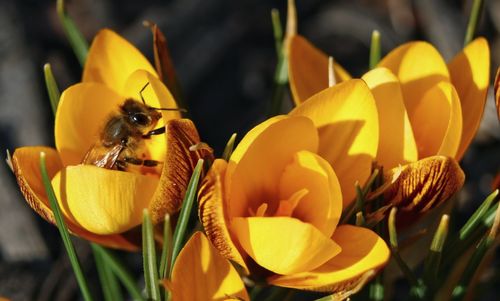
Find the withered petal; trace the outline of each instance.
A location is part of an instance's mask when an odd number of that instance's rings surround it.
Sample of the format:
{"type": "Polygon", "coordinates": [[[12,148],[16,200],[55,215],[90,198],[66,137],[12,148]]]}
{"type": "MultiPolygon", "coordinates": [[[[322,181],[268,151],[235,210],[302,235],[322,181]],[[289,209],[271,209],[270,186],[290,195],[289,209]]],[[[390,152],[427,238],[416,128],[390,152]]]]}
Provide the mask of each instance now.
{"type": "Polygon", "coordinates": [[[199,192],[199,217],[203,225],[208,238],[219,252],[222,256],[238,264],[244,269],[245,273],[249,273],[247,266],[238,249],[232,240],[228,229],[227,220],[227,212],[224,206],[224,194],[222,181],[224,177],[227,166],[227,162],[218,158],[214,162],[209,172],[202,182],[199,192]]]}
{"type": "Polygon", "coordinates": [[[188,148],[200,142],[200,138],[193,122],[188,119],[173,119],[166,122],[165,126],[166,130],[165,134],[166,138],[166,155],[164,159],[160,180],[157,188],[152,198],[149,209],[153,223],[159,223],[163,221],[165,214],[175,214],[180,208],[191,176],[198,159],[206,156],[206,150],[192,151],[188,148]]]}
{"type": "Polygon", "coordinates": [[[465,180],[465,176],[457,161],[451,157],[439,156],[433,156],[406,165],[401,167],[393,168],[384,174],[384,181],[392,181],[392,185],[388,186],[384,193],[384,204],[398,207],[398,224],[408,224],[414,221],[431,209],[439,205],[447,200],[455,194],[462,186],[465,180]]]}

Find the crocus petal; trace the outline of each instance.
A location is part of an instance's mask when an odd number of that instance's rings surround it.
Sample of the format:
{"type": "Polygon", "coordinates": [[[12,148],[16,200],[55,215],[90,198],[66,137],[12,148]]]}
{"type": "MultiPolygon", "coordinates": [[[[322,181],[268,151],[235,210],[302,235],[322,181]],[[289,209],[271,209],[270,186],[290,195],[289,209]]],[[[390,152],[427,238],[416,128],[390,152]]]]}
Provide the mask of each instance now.
{"type": "Polygon", "coordinates": [[[270,284],[287,287],[301,289],[330,292],[344,292],[353,289],[361,280],[366,281],[367,279],[363,277],[366,273],[374,274],[371,270],[376,270],[385,264],[389,258],[390,252],[385,242],[376,234],[370,230],[365,228],[348,225],[342,225],[337,228],[332,238],[342,249],[340,253],[321,266],[314,270],[290,275],[278,276],[272,276],[268,281],[270,284]]]}
{"type": "Polygon", "coordinates": [[[220,254],[224,257],[239,264],[248,274],[248,269],[242,257],[240,252],[232,240],[228,229],[227,212],[229,204],[224,198],[223,181],[227,166],[227,162],[221,159],[216,159],[212,165],[208,173],[205,177],[200,188],[198,200],[199,204],[199,217],[204,227],[206,233],[209,239],[220,254]]]}
{"type": "Polygon", "coordinates": [[[91,232],[104,235],[124,232],[140,224],[142,220],[142,210],[147,207],[158,184],[158,179],[134,173],[110,170],[90,165],[67,166],[52,179],[52,183],[61,208],[65,214],[83,228],[91,232]]]}
{"type": "Polygon", "coordinates": [[[441,81],[449,81],[449,73],[446,65],[443,59],[437,50],[430,44],[426,42],[417,41],[404,44],[393,50],[382,59],[378,66],[387,68],[393,72],[400,80],[406,107],[409,113],[410,120],[414,126],[413,115],[414,107],[419,104],[420,100],[427,91],[441,81]]]}
{"type": "MultiPolygon", "coordinates": [[[[42,181],[39,162],[40,152],[45,152],[46,156],[46,164],[49,177],[53,177],[62,167],[61,161],[55,149],[44,147],[24,147],[15,150],[12,159],[14,170],[18,183],[25,198],[28,203],[39,215],[50,223],[55,224],[55,219],[48,200],[42,181]]],[[[87,231],[74,223],[66,216],[65,221],[70,232],[85,239],[110,247],[128,250],[138,250],[137,246],[130,242],[121,235],[98,235],[87,231]]]]}
{"type": "MultiPolygon", "coordinates": [[[[276,116],[263,122],[248,132],[235,149],[230,159],[225,178],[226,191],[227,197],[231,200],[230,217],[241,216],[248,216],[248,209],[256,209],[261,205],[262,201],[269,202],[277,201],[278,191],[277,184],[285,167],[289,163],[295,153],[301,150],[308,150],[316,153],[318,142],[317,131],[310,119],[302,117],[276,116]]],[[[272,203],[273,211],[277,205],[272,203]]]]}
{"type": "Polygon", "coordinates": [[[328,237],[324,236],[319,230],[310,224],[306,223],[294,218],[286,217],[251,217],[249,218],[237,218],[233,219],[231,226],[242,247],[255,261],[259,265],[275,273],[287,275],[311,270],[321,265],[340,252],[341,248],[333,241],[328,237]]]}
{"type": "Polygon", "coordinates": [[[485,38],[478,38],[467,45],[448,65],[452,82],[455,87],[460,98],[463,118],[463,130],[459,149],[456,158],[460,161],[478,129],[484,110],[489,83],[490,67],[490,53],[488,43],[485,38]]]}
{"type": "Polygon", "coordinates": [[[82,82],[95,82],[102,83],[106,85],[117,92],[121,90],[130,74],[139,69],[145,70],[156,76],[158,75],[155,70],[141,52],[126,40],[114,32],[108,29],[104,29],[98,32],[91,45],[84,68],[82,82]]]}
{"type": "Polygon", "coordinates": [[[387,171],[384,175],[384,182],[392,182],[390,186],[383,192],[385,205],[389,205],[398,207],[398,224],[410,224],[431,209],[441,204],[452,197],[463,185],[465,178],[464,173],[457,162],[453,158],[441,156],[433,156],[410,164],[387,171]]]}
{"type": "MultiPolygon", "coordinates": [[[[174,99],[168,90],[162,82],[152,74],[144,70],[137,70],[130,75],[121,91],[121,95],[125,98],[132,98],[142,102],[140,92],[146,84],[149,84],[142,93],[143,98],[146,104],[147,105],[154,108],[168,108],[173,109],[178,107],[174,99]]],[[[163,135],[153,135],[150,139],[144,140],[147,144],[148,154],[151,159],[162,161],[165,155],[165,140],[163,135]]],[[[173,119],[178,119],[182,117],[179,111],[162,111],[162,118],[157,123],[156,128],[159,128],[165,125],[165,121],[173,119]]]]}
{"type": "Polygon", "coordinates": [[[177,258],[173,268],[172,277],[171,287],[173,300],[178,301],[203,300],[226,300],[230,299],[245,300],[250,300],[244,284],[237,272],[227,259],[218,254],[217,250],[212,246],[207,238],[200,232],[195,232],[183,248],[177,258]]]}
{"type": "Polygon", "coordinates": [[[100,140],[100,131],[111,114],[118,112],[119,106],[123,103],[124,98],[104,85],[97,83],[82,83],[71,86],[62,93],[58,107],[55,120],[55,143],[64,165],[75,165],[81,163],[86,153],[100,140]]]}
{"type": "Polygon", "coordinates": [[[166,148],[165,157],[160,160],[162,163],[162,170],[158,186],[150,202],[149,209],[153,223],[155,224],[164,220],[165,214],[173,214],[179,211],[190,179],[198,159],[212,154],[207,150],[191,150],[188,148],[201,142],[196,128],[192,121],[188,119],[172,119],[165,122],[166,131],[164,136],[166,148]]]}
{"type": "Polygon", "coordinates": [[[292,162],[285,168],[279,184],[280,195],[280,199],[285,200],[289,199],[293,194],[302,189],[307,189],[307,194],[303,196],[294,210],[292,216],[304,222],[311,224],[323,233],[326,237],[330,237],[338,223],[342,210],[342,196],[339,182],[332,168],[327,161],[315,154],[307,151],[299,151],[294,156],[292,162]]]}
{"type": "MultiPolygon", "coordinates": [[[[313,95],[327,88],[328,88],[328,56],[314,46],[303,37],[299,35],[295,35],[290,39],[289,60],[289,79],[291,89],[295,103],[299,105],[313,95]]],[[[334,73],[337,83],[351,79],[350,75],[338,64],[334,63],[334,73]]]]}
{"type": "Polygon", "coordinates": [[[412,124],[416,141],[418,146],[419,158],[423,158],[435,155],[455,156],[459,146],[462,129],[462,111],[460,105],[460,101],[455,89],[450,83],[442,81],[433,87],[424,95],[419,103],[414,107],[410,120],[412,124]]]}
{"type": "Polygon", "coordinates": [[[500,120],[500,67],[497,71],[496,78],[495,76],[494,90],[496,102],[497,111],[499,120],[500,120]]]}
{"type": "Polygon", "coordinates": [[[380,137],[377,156],[377,162],[387,168],[391,168],[401,164],[416,161],[418,158],[417,148],[413,132],[406,109],[399,81],[389,69],[385,68],[376,68],[363,75],[362,79],[366,82],[372,93],[375,99],[379,116],[380,137]]]}
{"type": "Polygon", "coordinates": [[[293,116],[306,116],[312,120],[319,133],[319,148],[317,153],[332,165],[339,179],[343,195],[343,208],[353,201],[355,194],[355,182],[359,181],[362,185],[370,176],[372,163],[377,153],[379,136],[378,115],[375,101],[367,85],[361,80],[349,80],[349,81],[336,85],[312,96],[308,101],[297,107],[289,114],[293,116]]]}

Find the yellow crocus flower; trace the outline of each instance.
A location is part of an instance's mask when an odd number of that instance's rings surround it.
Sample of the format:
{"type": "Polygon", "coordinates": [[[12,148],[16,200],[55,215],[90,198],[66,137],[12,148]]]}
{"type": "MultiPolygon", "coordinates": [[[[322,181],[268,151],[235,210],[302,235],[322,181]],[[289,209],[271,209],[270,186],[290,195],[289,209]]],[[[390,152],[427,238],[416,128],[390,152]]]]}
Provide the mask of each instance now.
{"type": "Polygon", "coordinates": [[[55,148],[36,146],[16,149],[12,158],[13,167],[21,190],[31,207],[45,219],[54,224],[54,218],[41,179],[39,168],[39,152],[45,152],[48,171],[62,211],[69,229],[74,234],[107,246],[128,249],[136,248],[123,234],[141,223],[143,209],[148,208],[152,214],[153,222],[161,222],[166,213],[174,213],[179,209],[194,165],[197,160],[197,153],[187,150],[190,146],[199,142],[199,136],[192,122],[186,119],[180,119],[179,111],[163,111],[157,127],[165,126],[166,134],[153,136],[145,141],[145,148],[136,155],[140,158],[151,159],[162,162],[156,169],[138,168],[136,172],[127,172],[80,164],[87,153],[99,140],[101,132],[110,115],[117,114],[120,105],[128,98],[141,99],[140,90],[149,82],[148,88],[143,93],[146,105],[156,108],[177,108],[176,103],[168,90],[158,78],[156,71],[141,53],[132,45],[113,31],[105,29],[99,32],[92,43],[84,69],[82,82],[71,86],[62,93],[55,118],[55,148]]]}
{"type": "Polygon", "coordinates": [[[202,232],[195,232],[180,252],[173,267],[171,280],[163,280],[163,283],[171,293],[172,301],[209,300],[217,301],[230,300],[250,300],[244,284],[238,273],[229,261],[220,255],[202,232]]]}
{"type": "Polygon", "coordinates": [[[199,215],[210,241],[224,257],[237,263],[248,273],[265,278],[272,285],[301,289],[344,293],[349,294],[375,273],[389,259],[389,251],[384,241],[369,229],[348,225],[338,225],[343,205],[343,195],[340,174],[353,175],[365,168],[355,163],[370,155],[362,151],[357,136],[374,142],[374,152],[378,141],[366,131],[371,123],[377,128],[373,99],[366,85],[361,80],[354,80],[335,88],[337,97],[319,97],[317,101],[326,106],[338,106],[338,114],[330,114],[330,120],[320,114],[315,115],[304,107],[303,111],[296,111],[289,116],[276,116],[261,123],[247,133],[236,148],[228,162],[220,159],[216,160],[204,180],[199,193],[199,215]],[[320,143],[322,135],[335,135],[340,143],[327,148],[320,143]],[[356,105],[364,105],[369,109],[353,115],[349,101],[358,101],[356,105]],[[333,168],[330,162],[339,163],[340,172],[333,168]]]}

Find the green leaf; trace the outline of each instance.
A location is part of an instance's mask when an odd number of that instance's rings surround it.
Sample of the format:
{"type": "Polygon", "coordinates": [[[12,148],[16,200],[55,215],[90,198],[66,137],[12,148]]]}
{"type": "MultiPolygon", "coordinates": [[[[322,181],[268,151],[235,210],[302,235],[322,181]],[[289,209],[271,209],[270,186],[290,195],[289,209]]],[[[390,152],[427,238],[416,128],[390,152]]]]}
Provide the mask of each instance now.
{"type": "Polygon", "coordinates": [[[40,153],[40,167],[43,184],[49,200],[50,206],[53,212],[56,222],[58,228],[72,267],[76,277],[80,290],[85,301],[89,301],[93,300],[89,290],[87,282],[82,270],[79,260],[73,245],[70,239],[68,231],[66,226],[54,192],[50,181],[46,167],[46,154],[43,152],[40,153]]]}
{"type": "Polygon", "coordinates": [[[492,203],[496,198],[498,196],[499,190],[497,189],[486,198],[480,206],[468,220],[465,225],[461,228],[459,238],[462,240],[466,239],[481,222],[485,215],[491,207],[492,203]]]}
{"type": "Polygon", "coordinates": [[[57,12],[62,25],[71,46],[82,68],[85,64],[89,46],[87,42],[84,37],[75,24],[71,18],[67,13],[65,7],[65,0],[57,0],[57,12]]]}
{"type": "Polygon", "coordinates": [[[137,286],[133,277],[130,273],[115,255],[105,248],[101,246],[91,242],[91,246],[94,252],[99,254],[108,265],[113,272],[116,276],[121,282],[135,301],[145,301],[141,294],[140,290],[137,286]]]}
{"type": "Polygon", "coordinates": [[[116,278],[111,269],[108,265],[99,252],[95,251],[92,243],[92,248],[99,277],[102,291],[103,291],[104,300],[107,301],[124,300],[123,296],[122,296],[120,288],[116,278]]]}
{"type": "Polygon", "coordinates": [[[200,178],[203,165],[203,159],[199,159],[189,182],[183,202],[176,228],[175,229],[173,237],[173,241],[172,254],[168,271],[168,277],[170,279],[173,268],[176,259],[184,243],[187,226],[189,221],[190,215],[194,201],[196,198],[198,187],[198,183],[200,178]]]}
{"type": "Polygon", "coordinates": [[[155,245],[153,227],[152,222],[147,209],[144,209],[143,214],[142,234],[143,248],[143,261],[144,273],[146,288],[146,293],[148,300],[159,301],[161,297],[159,288],[158,279],[158,273],[156,257],[155,245]]]}
{"type": "Polygon", "coordinates": [[[440,266],[443,248],[448,233],[449,221],[449,216],[445,214],[442,217],[439,225],[434,235],[429,251],[425,260],[424,267],[424,276],[423,276],[425,285],[430,289],[434,289],[438,279],[437,279],[440,266]]]}
{"type": "Polygon", "coordinates": [[[228,141],[224,150],[222,156],[223,159],[228,162],[232,153],[234,149],[235,141],[237,134],[235,133],[233,133],[228,141]]]}
{"type": "Polygon", "coordinates": [[[49,63],[44,64],[44,75],[46,86],[50,101],[52,109],[54,115],[56,114],[59,101],[60,97],[60,92],[52,72],[51,67],[49,63]]]}
{"type": "Polygon", "coordinates": [[[281,56],[282,52],[282,48],[283,32],[280,19],[280,14],[278,10],[276,9],[272,9],[271,12],[271,18],[273,30],[273,34],[275,42],[275,48],[277,55],[277,57],[281,56]]]}
{"type": "Polygon", "coordinates": [[[168,271],[169,267],[168,266],[169,262],[168,259],[171,258],[172,250],[172,231],[171,226],[170,215],[166,214],[165,216],[164,223],[163,240],[161,257],[160,262],[160,267],[159,274],[162,279],[168,278],[168,271]]]}
{"type": "Polygon", "coordinates": [[[379,62],[381,58],[381,51],[380,32],[377,30],[373,30],[372,32],[370,48],[370,53],[369,68],[370,70],[375,68],[379,62]]]}
{"type": "Polygon", "coordinates": [[[476,31],[477,25],[479,21],[481,13],[483,9],[484,1],[482,0],[473,0],[472,8],[470,14],[468,23],[466,33],[464,40],[464,46],[468,45],[473,39],[476,31]]]}

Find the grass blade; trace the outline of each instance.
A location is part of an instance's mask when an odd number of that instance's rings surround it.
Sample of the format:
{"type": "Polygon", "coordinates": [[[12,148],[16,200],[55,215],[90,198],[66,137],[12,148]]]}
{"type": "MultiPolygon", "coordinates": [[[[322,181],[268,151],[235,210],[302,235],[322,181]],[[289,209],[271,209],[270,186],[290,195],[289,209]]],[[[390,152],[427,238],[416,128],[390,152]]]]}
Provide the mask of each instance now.
{"type": "Polygon", "coordinates": [[[235,133],[233,133],[228,141],[224,150],[222,156],[223,159],[228,162],[232,153],[234,149],[235,142],[237,134],[235,133]]]}
{"type": "Polygon", "coordinates": [[[464,47],[468,44],[473,40],[480,17],[484,3],[484,1],[482,0],[473,0],[472,8],[470,14],[468,23],[466,33],[464,40],[464,47]]]}
{"type": "Polygon", "coordinates": [[[56,224],[58,228],[75,275],[84,300],[89,301],[93,300],[89,290],[87,282],[82,270],[79,260],[73,245],[70,239],[68,231],[66,226],[54,192],[50,181],[46,167],[46,156],[44,152],[40,152],[40,167],[43,183],[49,200],[50,206],[54,214],[56,224]]]}
{"type": "Polygon", "coordinates": [[[172,232],[170,219],[170,215],[165,215],[164,224],[163,241],[161,257],[160,262],[160,267],[159,274],[162,279],[167,278],[168,274],[168,267],[169,263],[168,259],[171,258],[172,250],[172,232]]]}
{"type": "Polygon", "coordinates": [[[194,170],[188,185],[179,216],[179,219],[173,235],[173,241],[172,254],[167,274],[169,279],[171,277],[171,273],[176,259],[182,247],[185,240],[185,235],[191,212],[194,201],[196,197],[198,185],[203,165],[203,159],[199,159],[197,164],[194,170]]]}
{"type": "Polygon", "coordinates": [[[159,288],[158,279],[158,273],[156,257],[155,245],[153,227],[152,222],[147,209],[144,209],[143,214],[142,234],[143,248],[143,259],[144,273],[146,288],[146,293],[148,300],[159,301],[161,297],[159,288]]]}
{"type": "Polygon", "coordinates": [[[99,245],[95,244],[90,244],[95,253],[98,253],[108,265],[116,277],[120,280],[123,285],[127,290],[134,300],[139,301],[145,301],[140,292],[133,277],[127,270],[115,255],[105,248],[99,245]]]}
{"type": "Polygon", "coordinates": [[[57,0],[57,12],[62,25],[71,46],[82,68],[85,64],[89,46],[87,42],[84,37],[75,24],[71,18],[67,13],[65,7],[65,0],[57,0]]]}
{"type": "Polygon", "coordinates": [[[96,252],[92,245],[93,252],[101,286],[103,292],[104,300],[107,301],[124,300],[124,299],[121,293],[120,287],[115,276],[110,268],[99,252],[96,252]]]}
{"type": "Polygon", "coordinates": [[[372,32],[370,48],[369,68],[370,70],[375,68],[379,62],[381,58],[381,51],[380,32],[377,30],[373,30],[372,32]]]}
{"type": "Polygon", "coordinates": [[[51,67],[49,63],[44,64],[44,74],[46,86],[50,101],[53,113],[55,115],[57,110],[58,104],[60,97],[60,92],[52,72],[51,67]]]}

